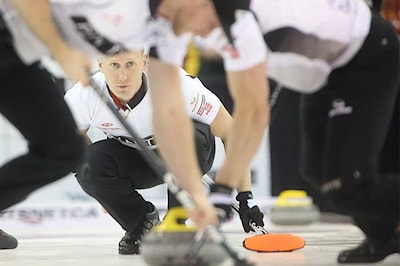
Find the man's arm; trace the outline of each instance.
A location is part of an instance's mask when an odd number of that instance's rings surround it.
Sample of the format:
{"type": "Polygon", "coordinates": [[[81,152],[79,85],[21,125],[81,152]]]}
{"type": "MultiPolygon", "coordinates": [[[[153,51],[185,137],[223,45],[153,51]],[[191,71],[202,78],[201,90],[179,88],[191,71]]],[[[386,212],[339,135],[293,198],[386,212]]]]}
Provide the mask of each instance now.
{"type": "Polygon", "coordinates": [[[69,79],[74,80],[80,80],[85,86],[88,85],[87,71],[91,70],[91,62],[84,54],[68,46],[63,39],[55,24],[52,16],[50,4],[48,0],[13,0],[13,4],[18,11],[20,15],[31,29],[45,44],[54,58],[60,65],[69,79]]]}
{"type": "Polygon", "coordinates": [[[187,115],[184,106],[178,67],[164,63],[154,58],[150,58],[149,65],[149,77],[154,114],[153,118],[154,122],[154,128],[159,148],[162,155],[171,170],[177,177],[185,189],[191,193],[201,193],[204,189],[200,181],[201,173],[195,159],[195,151],[193,137],[193,128],[187,115]],[[185,164],[187,167],[180,167],[185,164]],[[192,180],[196,177],[197,181],[192,180]]]}
{"type": "MultiPolygon", "coordinates": [[[[245,232],[250,232],[252,229],[249,224],[250,222],[255,223],[260,226],[264,226],[263,218],[264,216],[259,207],[253,203],[253,195],[251,191],[251,175],[250,168],[244,172],[244,176],[237,176],[237,178],[240,178],[238,185],[236,188],[238,193],[235,198],[239,203],[239,215],[245,232]]],[[[215,118],[211,124],[211,129],[212,133],[216,136],[221,137],[224,143],[228,141],[228,138],[233,135],[228,133],[232,125],[233,120],[223,105],[221,105],[215,118]]],[[[220,205],[220,208],[225,209],[224,207],[220,205]]],[[[231,204],[229,200],[229,208],[231,204]]]]}
{"type": "Polygon", "coordinates": [[[241,180],[250,167],[250,163],[257,152],[265,132],[269,117],[269,111],[268,98],[269,88],[266,76],[266,67],[265,63],[261,63],[244,71],[232,72],[227,72],[227,78],[228,84],[235,106],[232,125],[230,129],[229,137],[225,145],[227,150],[226,159],[216,178],[217,183],[236,188],[245,184],[241,180]]]}
{"type": "MultiPolygon", "coordinates": [[[[210,126],[212,131],[213,135],[219,137],[225,145],[228,141],[230,129],[232,125],[233,121],[232,117],[223,105],[221,104],[217,114],[210,126]]],[[[251,191],[251,179],[250,168],[245,172],[245,176],[243,176],[236,188],[238,192],[245,191],[251,191]]],[[[225,146],[225,151],[227,148],[225,146]]]]}
{"type": "Polygon", "coordinates": [[[201,172],[197,163],[195,149],[193,134],[193,127],[186,113],[183,100],[179,71],[178,67],[165,63],[150,57],[148,70],[153,110],[154,129],[160,153],[170,170],[177,178],[183,188],[189,192],[195,201],[197,208],[193,211],[189,211],[189,217],[194,220],[200,228],[211,224],[217,224],[217,218],[213,207],[207,197],[201,179],[201,172]]]}

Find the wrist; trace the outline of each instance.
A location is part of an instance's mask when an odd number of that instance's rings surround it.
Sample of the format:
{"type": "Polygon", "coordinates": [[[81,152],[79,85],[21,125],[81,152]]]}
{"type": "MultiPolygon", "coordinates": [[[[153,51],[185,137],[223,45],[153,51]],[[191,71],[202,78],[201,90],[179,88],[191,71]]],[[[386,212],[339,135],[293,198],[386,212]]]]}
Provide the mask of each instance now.
{"type": "Polygon", "coordinates": [[[215,203],[222,204],[231,205],[232,201],[232,194],[233,190],[231,187],[219,184],[214,184],[210,186],[210,200],[215,203]]]}
{"type": "Polygon", "coordinates": [[[222,184],[219,184],[215,183],[210,186],[210,192],[213,193],[220,193],[225,194],[231,196],[233,191],[233,188],[222,184]]]}

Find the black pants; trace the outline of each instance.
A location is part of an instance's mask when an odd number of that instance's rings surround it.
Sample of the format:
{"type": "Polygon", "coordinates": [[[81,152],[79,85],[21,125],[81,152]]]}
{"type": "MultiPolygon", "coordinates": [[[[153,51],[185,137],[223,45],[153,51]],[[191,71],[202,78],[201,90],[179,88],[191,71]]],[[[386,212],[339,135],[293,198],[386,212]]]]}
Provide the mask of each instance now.
{"type": "Polygon", "coordinates": [[[1,83],[0,112],[10,123],[16,127],[28,143],[28,152],[8,162],[0,168],[0,210],[3,210],[23,200],[33,191],[68,174],[80,164],[83,158],[84,142],[75,125],[72,115],[63,99],[63,95],[56,89],[55,84],[48,73],[39,68],[38,64],[27,66],[22,63],[11,46],[11,38],[6,29],[0,26],[0,77],[1,83]]]}
{"type": "Polygon", "coordinates": [[[374,13],[370,33],[360,51],[347,65],[332,72],[326,87],[313,95],[303,96],[301,105],[302,145],[302,171],[306,177],[323,190],[325,194],[339,212],[352,216],[360,228],[364,230],[367,236],[379,240],[388,239],[393,233],[399,221],[400,201],[399,196],[400,180],[398,175],[382,174],[379,170],[379,158],[389,127],[395,104],[399,81],[399,42],[390,24],[374,13]]]}
{"type": "MultiPolygon", "coordinates": [[[[136,227],[138,222],[146,211],[146,203],[142,196],[138,193],[137,189],[144,189],[153,187],[162,184],[163,180],[158,176],[147,162],[143,158],[140,150],[121,144],[118,140],[112,139],[108,139],[93,143],[89,146],[85,162],[86,166],[79,170],[76,175],[77,179],[84,191],[96,199],[121,226],[125,230],[132,233],[136,227]]],[[[213,163],[215,154],[215,138],[211,133],[209,125],[194,122],[196,150],[199,164],[202,172],[207,173],[210,169],[213,163]]],[[[170,207],[179,205],[176,199],[168,193],[168,206],[170,207]]]]}

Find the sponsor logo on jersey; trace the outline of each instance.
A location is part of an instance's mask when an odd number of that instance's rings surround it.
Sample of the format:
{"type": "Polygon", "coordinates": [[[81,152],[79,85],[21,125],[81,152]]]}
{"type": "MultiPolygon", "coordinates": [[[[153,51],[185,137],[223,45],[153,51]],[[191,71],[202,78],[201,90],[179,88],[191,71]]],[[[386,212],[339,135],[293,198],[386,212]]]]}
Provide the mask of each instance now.
{"type": "Polygon", "coordinates": [[[206,103],[205,97],[206,96],[202,95],[201,103],[199,108],[197,112],[197,114],[201,116],[202,115],[205,113],[205,115],[209,115],[209,112],[212,110],[213,106],[211,103],[207,102],[206,103]]]}
{"type": "Polygon", "coordinates": [[[105,127],[109,127],[113,126],[113,124],[109,122],[104,122],[106,123],[102,123],[101,126],[105,127]]]}
{"type": "Polygon", "coordinates": [[[115,26],[119,26],[121,24],[122,20],[122,16],[120,15],[115,15],[108,13],[104,13],[103,16],[105,20],[111,23],[115,26]]]}
{"type": "Polygon", "coordinates": [[[193,107],[192,110],[192,112],[195,112],[197,104],[199,100],[199,95],[198,92],[195,98],[194,96],[190,103],[193,107]]]}

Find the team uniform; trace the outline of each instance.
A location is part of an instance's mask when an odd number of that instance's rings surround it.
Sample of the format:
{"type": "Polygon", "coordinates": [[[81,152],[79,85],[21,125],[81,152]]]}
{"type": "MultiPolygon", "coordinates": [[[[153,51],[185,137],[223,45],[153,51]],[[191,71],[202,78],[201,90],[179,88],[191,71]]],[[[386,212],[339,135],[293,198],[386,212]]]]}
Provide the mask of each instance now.
{"type": "MultiPolygon", "coordinates": [[[[391,250],[382,251],[387,255],[399,251],[399,235],[394,233],[399,221],[399,177],[386,175],[379,172],[378,160],[386,135],[394,108],[399,82],[399,44],[392,26],[374,12],[362,0],[282,0],[278,1],[252,0],[249,7],[244,6],[243,2],[237,1],[238,9],[234,12],[219,1],[214,1],[227,37],[221,41],[221,32],[216,31],[206,40],[219,49],[225,60],[225,69],[230,70],[243,70],[250,66],[246,61],[248,53],[258,54],[251,57],[260,57],[267,62],[268,76],[289,89],[303,93],[300,110],[302,139],[301,148],[301,169],[305,177],[322,190],[337,210],[353,217],[356,223],[365,233],[369,241],[378,245],[392,243],[391,250]],[[246,29],[254,26],[254,22],[243,18],[249,15],[246,8],[254,13],[263,37],[247,34],[246,29]],[[257,50],[261,43],[265,44],[265,49],[257,50]],[[232,49],[231,42],[236,49],[232,49]]],[[[347,254],[338,261],[345,262],[347,254]]],[[[374,259],[383,259],[377,255],[374,259]]]]}
{"type": "MultiPolygon", "coordinates": [[[[50,0],[54,19],[65,40],[72,46],[81,50],[94,59],[123,52],[140,50],[144,47],[153,47],[151,56],[155,56],[165,62],[177,65],[182,65],[186,52],[186,48],[190,40],[190,34],[183,34],[179,36],[175,36],[170,22],[161,16],[157,16],[156,11],[159,1],[141,0],[132,1],[128,0],[121,0],[117,1],[109,0],[50,0]]],[[[4,11],[4,18],[16,41],[15,48],[23,61],[29,63],[49,54],[45,46],[30,30],[17,14],[11,4],[11,0],[1,0],[0,5],[4,11]]]]}
{"type": "MultiPolygon", "coordinates": [[[[129,134],[110,110],[93,89],[84,87],[78,82],[74,87],[66,92],[65,99],[69,105],[75,118],[77,125],[80,130],[85,130],[94,127],[105,133],[104,134],[109,137],[124,137],[129,136],[129,134]]],[[[204,87],[200,80],[191,76],[181,69],[180,73],[187,113],[191,119],[209,125],[214,119],[220,107],[220,101],[214,94],[204,87]]],[[[153,129],[151,99],[146,86],[146,81],[143,85],[133,99],[133,103],[124,110],[120,108],[121,115],[131,124],[140,137],[148,139],[153,137],[153,129]]],[[[104,74],[98,72],[92,76],[93,81],[103,90],[108,91],[104,74]]],[[[110,99],[114,99],[109,92],[110,99]]],[[[146,80],[145,75],[142,79],[146,80]]]]}
{"type": "MultiPolygon", "coordinates": [[[[89,146],[83,168],[77,171],[76,177],[83,189],[90,195],[99,201],[102,205],[127,232],[137,232],[148,204],[142,196],[138,193],[137,189],[150,188],[163,183],[162,179],[155,173],[153,169],[142,156],[140,149],[130,137],[128,133],[104,102],[92,88],[85,88],[78,82],[73,88],[67,91],[65,99],[71,109],[80,130],[85,131],[91,128],[95,128],[105,133],[106,139],[95,142],[89,146]]],[[[203,174],[208,172],[213,164],[215,153],[215,137],[211,134],[210,126],[217,114],[221,104],[218,98],[201,84],[199,80],[188,75],[185,71],[181,70],[180,75],[187,115],[194,121],[195,142],[198,161],[203,174]]],[[[153,134],[152,110],[150,96],[146,83],[146,78],[143,74],[143,82],[140,89],[126,106],[121,106],[108,88],[104,75],[99,72],[92,76],[94,82],[116,103],[116,107],[124,118],[146,142],[148,146],[156,151],[156,145],[153,134]]],[[[173,196],[169,193],[168,202],[169,207],[180,205],[173,196]]]]}

